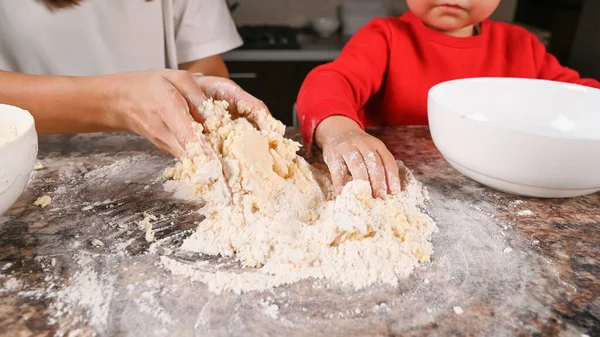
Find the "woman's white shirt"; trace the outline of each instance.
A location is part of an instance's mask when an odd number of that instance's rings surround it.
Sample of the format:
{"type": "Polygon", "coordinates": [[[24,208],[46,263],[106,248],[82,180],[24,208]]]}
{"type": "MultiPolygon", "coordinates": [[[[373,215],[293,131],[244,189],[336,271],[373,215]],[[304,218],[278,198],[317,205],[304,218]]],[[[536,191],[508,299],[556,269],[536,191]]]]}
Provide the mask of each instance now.
{"type": "Polygon", "coordinates": [[[242,42],[224,0],[85,0],[77,7],[50,11],[40,0],[1,0],[0,5],[0,69],[30,74],[86,76],[101,75],[124,71],[134,71],[161,68],[176,68],[180,64],[220,54],[240,46],[242,42]]]}

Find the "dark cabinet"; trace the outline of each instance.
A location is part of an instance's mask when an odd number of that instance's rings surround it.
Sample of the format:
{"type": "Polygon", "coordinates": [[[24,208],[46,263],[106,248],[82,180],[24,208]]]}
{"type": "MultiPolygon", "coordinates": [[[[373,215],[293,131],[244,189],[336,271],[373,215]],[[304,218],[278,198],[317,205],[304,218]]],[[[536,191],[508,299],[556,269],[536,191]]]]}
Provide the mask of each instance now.
{"type": "Polygon", "coordinates": [[[263,101],[268,106],[271,113],[278,119],[288,126],[292,126],[294,122],[293,114],[293,110],[299,90],[304,79],[311,70],[324,62],[304,61],[228,61],[227,64],[231,78],[245,90],[257,98],[263,101]]]}

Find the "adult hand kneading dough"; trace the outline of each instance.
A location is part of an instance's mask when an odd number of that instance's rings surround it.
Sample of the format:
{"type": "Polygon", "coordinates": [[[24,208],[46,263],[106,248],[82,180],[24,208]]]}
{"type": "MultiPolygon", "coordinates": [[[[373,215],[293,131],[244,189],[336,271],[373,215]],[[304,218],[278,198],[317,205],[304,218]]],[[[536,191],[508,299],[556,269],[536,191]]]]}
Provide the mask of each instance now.
{"type": "MultiPolygon", "coordinates": [[[[14,105],[27,110],[34,116],[38,134],[80,133],[110,131],[131,131],[144,136],[161,149],[179,158],[184,155],[186,144],[197,140],[192,127],[193,121],[204,122],[207,118],[201,106],[202,102],[212,97],[227,101],[234,107],[233,112],[237,114],[243,114],[259,128],[268,126],[263,120],[270,115],[265,105],[260,101],[247,93],[229,79],[206,76],[193,76],[190,72],[179,70],[154,70],[141,72],[127,72],[101,76],[80,77],[31,75],[4,71],[0,71],[0,103],[14,105]]],[[[277,130],[271,130],[281,134],[285,131],[283,125],[279,125],[277,130]]],[[[205,153],[214,156],[211,148],[207,145],[205,153]]]]}

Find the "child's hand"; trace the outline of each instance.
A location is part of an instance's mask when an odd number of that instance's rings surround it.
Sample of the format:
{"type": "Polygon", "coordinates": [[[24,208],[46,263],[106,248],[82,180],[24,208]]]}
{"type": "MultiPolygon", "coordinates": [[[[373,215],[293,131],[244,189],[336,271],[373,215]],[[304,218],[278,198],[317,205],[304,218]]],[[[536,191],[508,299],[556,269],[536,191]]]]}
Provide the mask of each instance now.
{"type": "Polygon", "coordinates": [[[326,119],[319,124],[315,133],[315,140],[323,152],[323,157],[330,170],[335,190],[339,195],[345,183],[345,174],[349,170],[353,178],[370,182],[374,197],[384,198],[390,193],[395,194],[401,191],[401,186],[398,168],[394,157],[380,140],[365,133],[355,121],[343,116],[333,116],[326,119]]]}

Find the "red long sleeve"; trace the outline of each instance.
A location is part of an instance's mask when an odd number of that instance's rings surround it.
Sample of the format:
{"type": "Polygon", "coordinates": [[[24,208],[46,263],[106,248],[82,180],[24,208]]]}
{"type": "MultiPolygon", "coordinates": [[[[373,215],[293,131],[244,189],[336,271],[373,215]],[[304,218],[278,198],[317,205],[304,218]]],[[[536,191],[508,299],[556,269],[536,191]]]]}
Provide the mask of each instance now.
{"type": "Polygon", "coordinates": [[[314,69],[306,78],[298,95],[297,108],[306,147],[312,146],[315,129],[322,120],[333,115],[343,115],[353,119],[363,127],[381,125],[427,125],[427,93],[432,86],[448,80],[473,77],[506,77],[537,78],[574,83],[600,88],[600,82],[592,79],[582,79],[576,71],[562,66],[545,48],[534,35],[520,27],[500,22],[484,21],[481,26],[481,35],[465,38],[457,38],[428,28],[413,14],[409,12],[400,17],[374,20],[354,35],[344,48],[339,58],[332,62],[314,69]]]}
{"type": "Polygon", "coordinates": [[[361,30],[346,44],[340,57],[333,63],[318,67],[307,76],[299,94],[297,105],[299,118],[305,140],[309,140],[308,144],[312,144],[312,134],[322,120],[333,115],[342,115],[352,118],[364,127],[362,119],[359,115],[359,111],[373,95],[380,90],[388,63],[390,30],[388,25],[382,20],[374,20],[361,30]]]}

